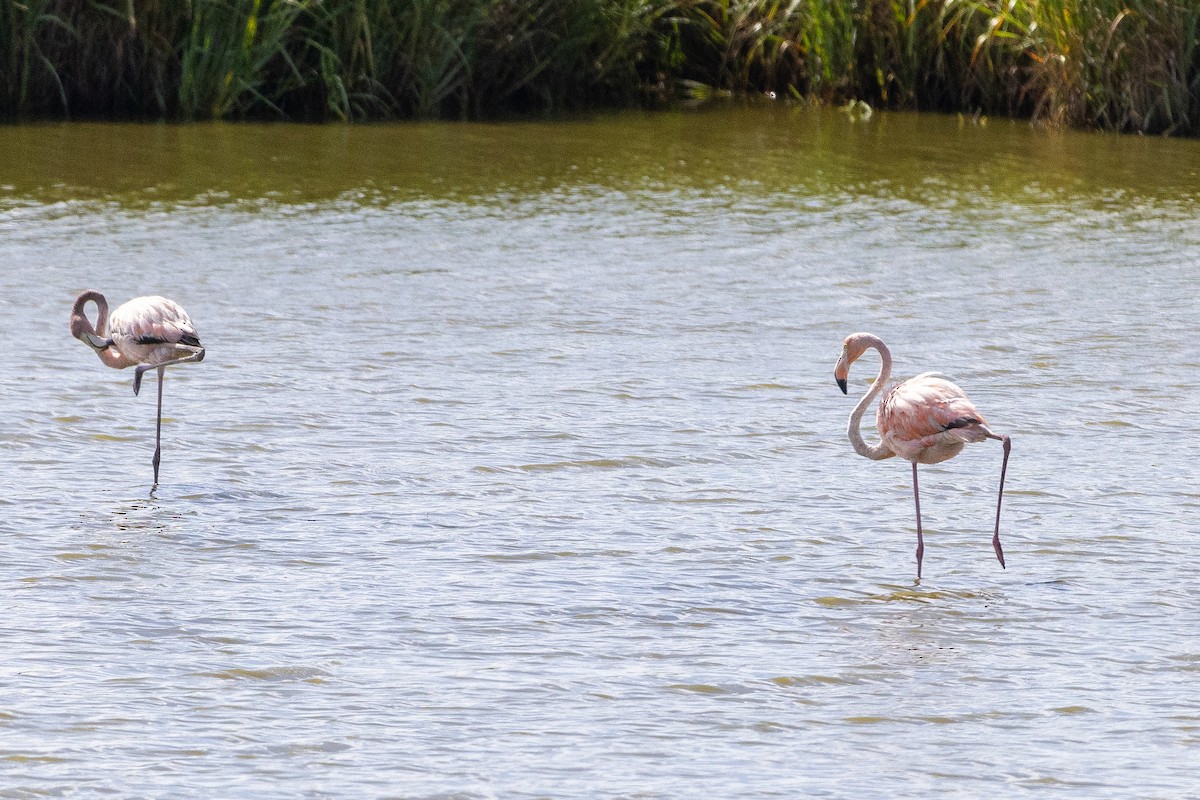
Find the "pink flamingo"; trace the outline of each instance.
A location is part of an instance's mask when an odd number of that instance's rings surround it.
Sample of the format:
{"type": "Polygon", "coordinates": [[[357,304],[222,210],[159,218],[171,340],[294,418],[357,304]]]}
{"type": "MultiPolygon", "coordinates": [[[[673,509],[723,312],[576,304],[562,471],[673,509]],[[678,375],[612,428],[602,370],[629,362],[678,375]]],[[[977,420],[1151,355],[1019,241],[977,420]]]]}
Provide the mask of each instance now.
{"type": "Polygon", "coordinates": [[[80,294],[74,305],[70,320],[71,334],[92,348],[104,364],[112,368],[122,369],[136,364],[133,389],[136,396],[139,392],[144,372],[153,368],[158,370],[158,403],[156,433],[156,447],[153,458],[154,486],[158,484],[160,456],[162,389],[166,366],[204,360],[205,351],[199,340],[194,325],[185,310],[173,301],[159,296],[144,296],[135,298],[121,305],[109,317],[106,298],[99,291],[89,290],[80,294]],[[98,312],[97,323],[94,327],[84,312],[87,302],[95,302],[98,312]]]}
{"type": "Polygon", "coordinates": [[[882,361],[879,373],[872,387],[859,402],[849,418],[848,435],[856,452],[872,460],[881,460],[898,455],[912,462],[913,489],[917,523],[917,576],[919,581],[924,548],[920,512],[917,470],[918,463],[934,464],[958,455],[966,443],[995,439],[1003,442],[1003,457],[993,545],[997,557],[1003,568],[1005,564],[999,536],[1000,513],[1005,475],[1011,444],[1009,436],[995,434],[986,425],[983,417],[959,387],[938,373],[928,372],[894,385],[883,397],[877,412],[876,423],[882,442],[874,448],[865,442],[860,432],[861,418],[874,399],[882,393],[891,374],[892,357],[889,350],[880,338],[872,334],[859,332],[851,335],[844,340],[842,353],[835,366],[835,379],[840,389],[846,394],[849,368],[868,348],[877,349],[882,361]]]}

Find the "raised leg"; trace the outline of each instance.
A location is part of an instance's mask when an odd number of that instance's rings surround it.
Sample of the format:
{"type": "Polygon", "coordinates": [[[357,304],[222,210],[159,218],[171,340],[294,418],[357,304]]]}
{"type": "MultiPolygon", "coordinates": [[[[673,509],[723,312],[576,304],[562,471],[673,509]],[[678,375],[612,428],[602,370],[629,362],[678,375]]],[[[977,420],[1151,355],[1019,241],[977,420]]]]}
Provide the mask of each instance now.
{"type": "Polygon", "coordinates": [[[997,505],[995,531],[993,539],[993,546],[998,559],[1003,569],[1006,568],[1004,557],[1000,541],[999,534],[1000,515],[1007,464],[1011,447],[1011,442],[1009,436],[1003,435],[999,437],[1003,444],[1003,459],[1001,472],[997,505]]]}
{"type": "Polygon", "coordinates": [[[919,499],[918,481],[917,474],[917,462],[912,462],[913,472],[913,487],[916,512],[917,534],[917,546],[916,550],[917,572],[918,581],[920,580],[924,548],[919,499]]]}
{"type": "Polygon", "coordinates": [[[165,375],[165,368],[161,366],[158,369],[157,411],[156,434],[156,446],[153,458],[154,481],[154,485],[157,486],[158,482],[160,459],[161,423],[161,417],[163,384],[165,375]]]}
{"type": "Polygon", "coordinates": [[[135,395],[139,395],[143,374],[150,369],[160,369],[166,366],[191,362],[198,362],[203,360],[205,356],[205,350],[202,348],[191,348],[180,344],[177,348],[184,349],[193,349],[196,351],[189,355],[167,361],[160,364],[141,364],[136,367],[133,388],[135,395]]]}

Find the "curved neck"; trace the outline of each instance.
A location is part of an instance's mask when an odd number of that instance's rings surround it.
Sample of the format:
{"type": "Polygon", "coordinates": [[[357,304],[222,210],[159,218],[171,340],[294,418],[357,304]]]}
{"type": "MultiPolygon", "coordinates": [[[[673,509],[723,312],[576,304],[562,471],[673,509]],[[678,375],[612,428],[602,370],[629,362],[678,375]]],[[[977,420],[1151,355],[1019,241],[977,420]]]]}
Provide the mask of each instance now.
{"type": "Polygon", "coordinates": [[[878,337],[870,336],[866,342],[866,347],[874,347],[881,355],[881,366],[877,377],[869,391],[862,397],[849,418],[848,435],[854,449],[858,454],[873,460],[882,460],[896,455],[882,442],[873,447],[867,444],[863,438],[860,429],[861,419],[874,400],[882,393],[891,375],[892,358],[887,347],[878,337]]]}
{"type": "Polygon", "coordinates": [[[108,310],[107,303],[103,294],[94,290],[88,290],[79,295],[73,307],[70,322],[70,329],[73,336],[93,348],[100,360],[108,366],[119,369],[130,366],[135,362],[129,359],[114,346],[98,347],[86,338],[91,335],[102,339],[106,337],[108,310]],[[95,302],[98,312],[97,322],[94,327],[84,311],[88,302],[95,302]]]}
{"type": "Polygon", "coordinates": [[[103,338],[105,333],[108,308],[106,300],[103,294],[94,290],[88,290],[79,295],[73,307],[70,320],[70,327],[72,335],[76,338],[86,342],[85,334],[91,334],[103,338]],[[86,315],[85,309],[88,302],[93,302],[97,305],[98,315],[97,323],[94,327],[86,315]]]}

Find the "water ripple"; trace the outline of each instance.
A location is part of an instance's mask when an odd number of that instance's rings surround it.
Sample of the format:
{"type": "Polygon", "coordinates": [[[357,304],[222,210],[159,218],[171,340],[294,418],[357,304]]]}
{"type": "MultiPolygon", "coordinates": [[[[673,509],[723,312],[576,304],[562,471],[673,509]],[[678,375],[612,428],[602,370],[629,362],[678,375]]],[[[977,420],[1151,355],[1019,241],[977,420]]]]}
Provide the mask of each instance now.
{"type": "MultiPolygon", "coordinates": [[[[884,114],[857,128],[835,113],[730,112],[497,125],[115,129],[145,160],[98,172],[89,145],[106,127],[0,130],[8,151],[52,157],[0,160],[0,326],[14,346],[0,369],[3,579],[9,591],[0,717],[0,797],[93,794],[187,797],[923,797],[934,796],[1186,797],[1194,788],[1197,581],[1195,414],[1200,365],[1195,298],[1196,144],[1047,133],[1002,123],[969,132],[942,118],[884,114]],[[1002,526],[1009,569],[1001,570],[990,548],[999,450],[978,444],[948,463],[921,468],[926,578],[915,584],[913,507],[907,464],[858,458],[843,433],[854,400],[838,393],[831,372],[842,336],[872,329],[892,343],[899,376],[938,368],[956,376],[995,427],[1014,436],[1002,526]],[[68,338],[65,319],[75,293],[92,285],[116,298],[165,291],[189,309],[209,350],[204,364],[172,370],[164,385],[162,486],[149,490],[155,403],[68,338]],[[306,154],[296,175],[269,158],[291,147],[306,154]]],[[[874,362],[852,374],[853,392],[866,391],[874,362]]]]}

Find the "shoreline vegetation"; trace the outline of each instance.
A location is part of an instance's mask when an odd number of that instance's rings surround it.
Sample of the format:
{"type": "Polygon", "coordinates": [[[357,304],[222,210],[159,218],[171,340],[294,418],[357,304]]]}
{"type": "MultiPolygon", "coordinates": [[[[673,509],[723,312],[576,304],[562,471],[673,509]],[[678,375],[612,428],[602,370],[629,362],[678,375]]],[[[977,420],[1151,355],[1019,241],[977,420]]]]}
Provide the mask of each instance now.
{"type": "Polygon", "coordinates": [[[1147,134],[1200,135],[1200,0],[0,0],[0,119],[275,119],[314,122],[392,119],[474,119],[632,107],[659,107],[717,96],[763,94],[783,100],[1019,117],[1050,125],[1147,134]]]}

